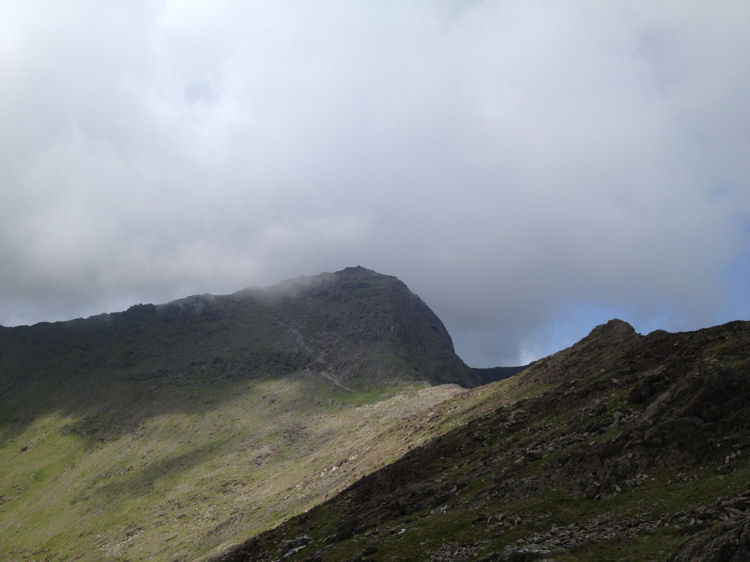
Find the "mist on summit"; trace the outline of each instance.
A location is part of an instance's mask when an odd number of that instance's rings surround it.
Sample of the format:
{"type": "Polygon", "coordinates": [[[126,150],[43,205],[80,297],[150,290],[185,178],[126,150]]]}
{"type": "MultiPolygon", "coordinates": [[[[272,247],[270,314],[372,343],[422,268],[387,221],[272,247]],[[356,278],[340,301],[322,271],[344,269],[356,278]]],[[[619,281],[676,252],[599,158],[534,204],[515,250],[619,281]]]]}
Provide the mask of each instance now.
{"type": "Polygon", "coordinates": [[[539,2],[381,2],[365,4],[328,0],[305,6],[280,3],[74,2],[43,7],[18,0],[0,4],[0,178],[0,324],[7,326],[68,319],[121,310],[137,302],[163,303],[192,294],[221,294],[357,264],[398,276],[437,312],[467,363],[486,367],[540,357],[582,338],[593,325],[621,316],[642,331],[691,329],[749,316],[750,133],[745,92],[750,91],[750,6],[728,1],[720,8],[699,3],[582,3],[578,9],[539,2]]]}

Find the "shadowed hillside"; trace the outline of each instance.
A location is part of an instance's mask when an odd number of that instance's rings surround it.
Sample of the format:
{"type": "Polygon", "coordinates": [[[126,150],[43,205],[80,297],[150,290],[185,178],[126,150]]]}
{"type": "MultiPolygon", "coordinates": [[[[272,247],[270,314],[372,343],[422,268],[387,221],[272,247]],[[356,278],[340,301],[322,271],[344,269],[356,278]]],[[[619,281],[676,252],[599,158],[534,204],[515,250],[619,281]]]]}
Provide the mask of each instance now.
{"type": "Polygon", "coordinates": [[[164,412],[201,410],[231,396],[250,380],[258,381],[292,375],[316,380],[333,391],[362,391],[420,381],[432,384],[453,383],[468,387],[482,382],[454,353],[452,342],[442,323],[431,310],[398,279],[358,267],[328,274],[293,280],[265,289],[248,289],[226,296],[199,295],[161,305],[137,305],[124,312],[65,322],[0,329],[0,436],[14,431],[48,411],[80,417],[71,431],[107,439],[137,427],[143,416],[153,416],[164,412]],[[105,411],[127,405],[115,423],[100,423],[97,418],[105,411]]]}
{"type": "Polygon", "coordinates": [[[458,405],[474,399],[473,416],[452,431],[415,449],[396,462],[362,479],[328,502],[238,546],[219,560],[256,560],[532,560],[540,558],[560,560],[749,560],[750,550],[750,322],[738,322],[694,332],[672,334],[660,331],[642,337],[623,321],[613,319],[570,348],[539,361],[518,376],[461,395],[433,409],[433,423],[445,423],[458,405]]]}
{"type": "Polygon", "coordinates": [[[526,365],[522,366],[495,367],[489,368],[472,368],[472,370],[481,380],[483,384],[486,384],[506,379],[512,377],[528,368],[531,365],[526,365]]]}
{"type": "Polygon", "coordinates": [[[401,456],[410,447],[435,434],[426,430],[417,439],[402,421],[463,390],[450,382],[470,387],[481,382],[455,354],[450,338],[439,319],[400,280],[359,267],[223,296],[195,296],[163,305],[137,305],[124,312],[65,322],[0,329],[0,559],[191,559],[262,531],[314,505],[373,470],[401,456]]]}
{"type": "Polygon", "coordinates": [[[360,267],[294,280],[267,289],[247,289],[228,296],[196,296],[163,305],[138,305],[125,312],[66,322],[0,329],[0,558],[12,560],[69,559],[190,560],[220,556],[220,560],[614,560],[746,560],[750,551],[750,460],[750,322],[738,322],[690,333],[638,335],[627,323],[615,320],[596,328],[583,340],[526,368],[471,370],[459,359],[441,322],[401,281],[360,267]],[[478,387],[485,380],[516,373],[511,377],[478,387]]]}

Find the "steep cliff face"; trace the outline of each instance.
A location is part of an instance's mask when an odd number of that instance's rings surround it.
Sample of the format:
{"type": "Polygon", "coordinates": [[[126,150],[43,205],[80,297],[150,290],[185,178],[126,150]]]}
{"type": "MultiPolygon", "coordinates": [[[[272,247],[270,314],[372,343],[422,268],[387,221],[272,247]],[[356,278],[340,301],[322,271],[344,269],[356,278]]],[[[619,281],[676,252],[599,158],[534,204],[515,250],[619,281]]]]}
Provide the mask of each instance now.
{"type": "Polygon", "coordinates": [[[406,285],[395,277],[381,275],[361,267],[352,267],[335,273],[291,281],[273,292],[284,312],[281,316],[298,339],[299,344],[313,356],[315,367],[327,369],[349,385],[358,388],[381,385],[389,380],[409,379],[426,381],[432,384],[454,383],[467,387],[481,385],[481,380],[455,354],[452,341],[441,321],[418,296],[411,292],[406,285]]]}

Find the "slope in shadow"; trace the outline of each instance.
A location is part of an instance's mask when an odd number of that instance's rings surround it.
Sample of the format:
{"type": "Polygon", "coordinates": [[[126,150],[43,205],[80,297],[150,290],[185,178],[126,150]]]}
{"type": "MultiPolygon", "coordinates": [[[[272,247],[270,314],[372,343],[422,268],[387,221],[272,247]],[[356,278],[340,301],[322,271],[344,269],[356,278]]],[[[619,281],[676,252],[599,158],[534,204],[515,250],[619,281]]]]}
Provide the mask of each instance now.
{"type": "Polygon", "coordinates": [[[433,312],[398,279],[359,267],[290,281],[265,289],[248,289],[226,296],[198,295],[163,305],[137,305],[124,312],[64,322],[0,329],[0,438],[15,434],[39,416],[52,412],[76,419],[66,428],[71,432],[94,440],[113,439],[138,427],[145,418],[171,412],[204,412],[233,397],[250,382],[294,375],[328,385],[332,393],[348,390],[361,391],[405,382],[456,383],[468,387],[482,382],[456,355],[448,333],[433,312]]]}

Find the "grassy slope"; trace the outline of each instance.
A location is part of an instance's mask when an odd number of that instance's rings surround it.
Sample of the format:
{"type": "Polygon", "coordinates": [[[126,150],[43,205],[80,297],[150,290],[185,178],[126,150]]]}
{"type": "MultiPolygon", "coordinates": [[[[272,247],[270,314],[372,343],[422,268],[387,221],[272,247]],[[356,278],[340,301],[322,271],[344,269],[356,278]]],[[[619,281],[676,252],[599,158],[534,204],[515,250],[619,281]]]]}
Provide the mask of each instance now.
{"type": "Polygon", "coordinates": [[[687,334],[656,333],[641,338],[620,322],[598,328],[581,343],[539,362],[518,377],[467,392],[441,404],[427,414],[433,424],[457,427],[413,450],[398,461],[365,478],[321,506],[247,542],[225,555],[224,560],[269,560],[288,554],[290,560],[426,560],[525,559],[521,549],[538,544],[557,560],[662,560],[697,529],[709,528],[720,518],[749,517],[736,510],[712,507],[719,498],[737,496],[747,490],[750,474],[750,327],[747,321],[687,334]]]}
{"type": "Polygon", "coordinates": [[[413,443],[404,430],[392,427],[398,421],[460,391],[458,387],[384,389],[392,398],[370,393],[331,395],[328,383],[315,385],[308,380],[282,379],[249,384],[232,399],[198,413],[176,412],[141,418],[138,429],[101,442],[63,430],[76,420],[55,413],[38,418],[0,445],[0,559],[100,559],[104,557],[132,559],[194,557],[270,527],[326,498],[370,471],[403,454],[405,442],[413,443]]]}
{"type": "Polygon", "coordinates": [[[244,291],[224,297],[196,296],[162,306],[139,305],[126,312],[70,322],[0,329],[0,558],[156,558],[192,557],[258,532],[318,502],[360,476],[402,455],[411,441],[403,431],[390,425],[457,391],[453,388],[415,390],[431,382],[471,382],[473,374],[455,355],[447,332],[431,311],[399,281],[358,267],[293,282],[269,289],[244,291]]]}

